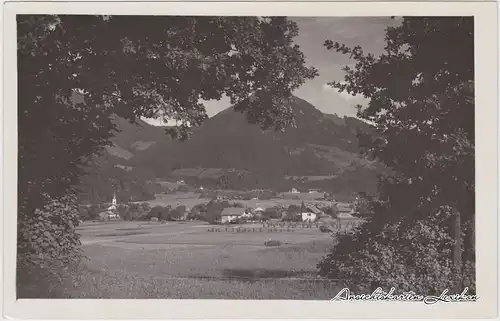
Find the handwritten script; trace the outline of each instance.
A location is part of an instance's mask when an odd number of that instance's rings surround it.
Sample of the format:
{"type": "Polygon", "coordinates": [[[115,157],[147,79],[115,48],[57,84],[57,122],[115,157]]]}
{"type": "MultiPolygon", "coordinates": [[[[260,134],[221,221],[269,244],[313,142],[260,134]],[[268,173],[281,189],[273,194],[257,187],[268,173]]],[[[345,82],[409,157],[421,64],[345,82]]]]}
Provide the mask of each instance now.
{"type": "Polygon", "coordinates": [[[434,304],[440,302],[452,303],[461,302],[474,302],[478,300],[478,296],[466,294],[469,290],[466,286],[460,294],[450,294],[450,290],[446,289],[439,295],[426,295],[418,294],[413,291],[408,291],[397,294],[395,289],[393,286],[389,291],[385,291],[380,287],[376,289],[376,290],[369,294],[354,294],[347,288],[343,288],[336,296],[331,299],[331,301],[388,301],[411,302],[422,302],[428,305],[434,304]]]}

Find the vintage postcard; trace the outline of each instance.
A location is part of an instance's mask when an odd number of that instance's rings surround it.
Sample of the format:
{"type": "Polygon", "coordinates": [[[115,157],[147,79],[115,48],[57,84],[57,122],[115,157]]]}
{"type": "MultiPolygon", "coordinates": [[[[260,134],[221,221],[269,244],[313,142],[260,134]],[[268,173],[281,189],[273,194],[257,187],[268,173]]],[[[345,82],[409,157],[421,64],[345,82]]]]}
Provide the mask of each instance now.
{"type": "Polygon", "coordinates": [[[498,221],[497,212],[498,55],[497,4],[492,2],[310,2],[115,2],[5,2],[3,6],[4,178],[4,316],[10,318],[60,319],[269,318],[498,318],[498,221]]]}

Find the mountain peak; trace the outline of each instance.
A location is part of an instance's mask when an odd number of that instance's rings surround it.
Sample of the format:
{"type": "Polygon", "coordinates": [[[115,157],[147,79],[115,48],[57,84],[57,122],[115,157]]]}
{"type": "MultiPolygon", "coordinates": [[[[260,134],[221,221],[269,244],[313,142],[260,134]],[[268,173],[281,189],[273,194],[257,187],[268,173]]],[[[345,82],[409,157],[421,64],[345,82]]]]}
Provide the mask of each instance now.
{"type": "MultiPolygon", "coordinates": [[[[173,141],[165,135],[164,129],[141,122],[140,126],[132,125],[126,121],[120,121],[118,125],[122,131],[113,140],[115,145],[129,151],[134,155],[128,160],[137,166],[154,172],[157,177],[166,177],[180,173],[196,173],[195,177],[188,176],[184,178],[205,186],[209,186],[220,177],[208,173],[220,173],[230,169],[246,173],[234,178],[234,188],[266,187],[271,188],[286,188],[298,183],[286,177],[307,177],[314,177],[310,184],[319,184],[323,187],[334,186],[333,180],[338,180],[344,173],[351,172],[353,168],[365,168],[366,163],[358,153],[356,131],[360,122],[322,113],[306,100],[292,95],[290,103],[295,115],[297,127],[288,129],[284,132],[262,131],[258,125],[249,124],[244,114],[235,111],[233,107],[228,108],[208,119],[201,127],[196,129],[192,138],[184,142],[173,141]]],[[[355,189],[362,190],[371,185],[368,178],[356,181],[355,189]]],[[[360,175],[366,178],[371,169],[367,169],[360,175]]]]}

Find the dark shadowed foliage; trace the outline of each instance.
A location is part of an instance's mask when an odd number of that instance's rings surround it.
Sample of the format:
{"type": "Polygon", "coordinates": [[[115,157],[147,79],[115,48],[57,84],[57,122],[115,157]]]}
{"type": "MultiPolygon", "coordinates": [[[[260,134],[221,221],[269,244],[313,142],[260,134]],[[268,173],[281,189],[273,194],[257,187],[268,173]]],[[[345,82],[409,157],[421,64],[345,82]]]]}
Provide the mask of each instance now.
{"type": "Polygon", "coordinates": [[[474,288],[475,273],[474,226],[475,191],[474,144],[474,19],[455,17],[405,17],[400,25],[386,29],[386,53],[378,57],[364,53],[360,47],[351,48],[332,41],[324,43],[327,48],[353,57],[356,61],[355,67],[345,67],[345,83],[332,82],[332,86],[338,90],[371,98],[367,107],[359,109],[358,116],[374,123],[378,135],[364,138],[362,143],[366,151],[394,170],[394,174],[381,178],[379,184],[380,194],[368,203],[375,215],[354,233],[340,237],[337,244],[319,265],[320,273],[328,277],[349,279],[352,285],[392,287],[396,284],[401,288],[414,290],[418,289],[423,293],[435,293],[450,287],[462,289],[464,285],[474,288]]]}

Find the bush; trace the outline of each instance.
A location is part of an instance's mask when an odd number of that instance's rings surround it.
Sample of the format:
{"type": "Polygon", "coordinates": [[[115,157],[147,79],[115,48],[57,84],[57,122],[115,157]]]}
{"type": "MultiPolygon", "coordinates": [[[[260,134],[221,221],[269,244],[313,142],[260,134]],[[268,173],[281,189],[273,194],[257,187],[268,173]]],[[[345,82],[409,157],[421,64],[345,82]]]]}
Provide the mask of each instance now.
{"type": "Polygon", "coordinates": [[[92,204],[88,210],[89,219],[92,220],[93,220],[97,219],[99,214],[101,211],[101,209],[99,205],[93,204],[93,206],[92,204]]]}
{"type": "MultiPolygon", "coordinates": [[[[124,220],[131,221],[137,221],[142,220],[140,221],[148,220],[149,218],[149,213],[151,210],[151,208],[148,203],[131,203],[126,206],[127,210],[123,213],[123,217],[121,212],[120,215],[124,220]]],[[[121,210],[120,209],[121,205],[119,208],[119,212],[121,210]]]]}
{"type": "Polygon", "coordinates": [[[171,213],[171,209],[169,206],[165,207],[161,206],[156,206],[150,210],[147,216],[147,219],[150,219],[154,217],[158,218],[158,220],[169,221],[173,220],[172,219],[170,213],[171,213]]]}
{"type": "Polygon", "coordinates": [[[79,213],[75,195],[70,194],[59,198],[53,198],[45,194],[42,199],[42,205],[30,212],[19,211],[18,218],[17,262],[18,297],[25,297],[24,289],[30,287],[38,288],[44,293],[50,288],[57,286],[62,280],[61,276],[65,268],[76,266],[82,258],[79,236],[75,230],[79,220],[79,213]]]}
{"type": "Polygon", "coordinates": [[[323,225],[319,227],[320,232],[324,233],[328,233],[333,231],[328,227],[323,225]]]}
{"type": "Polygon", "coordinates": [[[231,223],[234,224],[243,224],[247,223],[247,219],[242,217],[238,218],[237,219],[232,221],[231,223]]]}
{"type": "Polygon", "coordinates": [[[452,289],[459,283],[464,287],[469,287],[470,291],[475,292],[475,273],[474,262],[468,261],[464,262],[461,274],[457,274],[452,266],[451,255],[454,243],[449,232],[449,211],[440,211],[430,218],[417,220],[403,218],[396,222],[386,223],[379,227],[380,222],[372,220],[354,229],[349,233],[341,235],[338,242],[330,252],[318,265],[320,276],[343,279],[352,286],[371,291],[379,287],[388,288],[395,287],[399,291],[411,291],[428,294],[440,294],[445,288],[452,289]]]}
{"type": "Polygon", "coordinates": [[[282,245],[282,242],[275,240],[271,240],[267,241],[263,244],[267,247],[276,247],[282,245]]]}
{"type": "Polygon", "coordinates": [[[117,209],[118,213],[120,217],[120,218],[125,219],[128,215],[129,210],[129,206],[122,204],[120,204],[117,209]]]}
{"type": "Polygon", "coordinates": [[[78,207],[79,211],[79,215],[80,219],[84,221],[92,219],[91,218],[89,211],[89,208],[86,206],[80,206],[78,207]]]}
{"type": "Polygon", "coordinates": [[[273,207],[272,208],[268,208],[264,211],[263,215],[268,217],[270,218],[277,219],[281,218],[281,214],[279,210],[277,208],[273,207]]]}
{"type": "Polygon", "coordinates": [[[231,206],[233,207],[240,208],[244,208],[245,206],[244,204],[240,203],[235,203],[231,206]]]}

